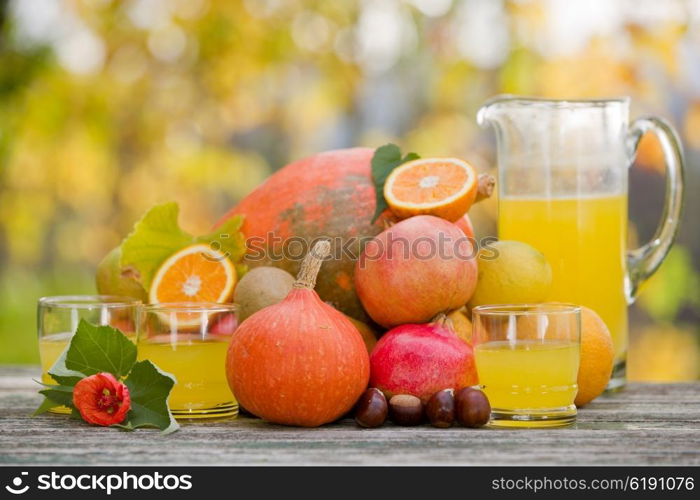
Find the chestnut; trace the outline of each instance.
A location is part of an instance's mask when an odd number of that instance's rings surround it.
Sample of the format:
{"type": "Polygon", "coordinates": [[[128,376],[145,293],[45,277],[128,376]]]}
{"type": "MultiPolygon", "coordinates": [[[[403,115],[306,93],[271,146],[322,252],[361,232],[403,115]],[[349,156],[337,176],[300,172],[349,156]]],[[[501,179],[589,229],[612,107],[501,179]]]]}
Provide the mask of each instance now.
{"type": "Polygon", "coordinates": [[[355,409],[355,420],[358,425],[368,428],[380,427],[386,420],[388,412],[388,405],[385,396],[379,389],[373,388],[369,388],[362,394],[357,403],[355,409]]]}
{"type": "Polygon", "coordinates": [[[389,410],[391,419],[395,424],[403,426],[413,426],[421,424],[424,419],[424,408],[420,398],[412,395],[400,394],[402,395],[394,395],[389,401],[389,410]]]}
{"type": "Polygon", "coordinates": [[[459,423],[467,427],[480,427],[488,423],[490,419],[491,409],[488,399],[484,393],[480,390],[469,388],[463,388],[455,394],[456,417],[459,423]]]}
{"type": "Polygon", "coordinates": [[[455,418],[455,402],[452,389],[445,389],[435,393],[428,401],[425,408],[426,415],[431,424],[435,427],[442,428],[447,428],[452,426],[455,418]]]}

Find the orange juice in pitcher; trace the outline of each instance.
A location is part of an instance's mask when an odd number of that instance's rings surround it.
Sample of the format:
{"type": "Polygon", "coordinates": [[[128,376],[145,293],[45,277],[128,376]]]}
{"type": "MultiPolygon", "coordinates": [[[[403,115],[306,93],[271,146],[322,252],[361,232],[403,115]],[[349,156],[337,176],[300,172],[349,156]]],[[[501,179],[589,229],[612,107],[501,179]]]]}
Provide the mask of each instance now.
{"type": "Polygon", "coordinates": [[[629,98],[589,100],[552,100],[505,96],[492,99],[479,110],[478,119],[481,126],[490,125],[496,130],[499,197],[499,239],[524,241],[541,251],[552,265],[553,285],[549,300],[573,303],[589,307],[598,313],[610,329],[615,347],[615,366],[609,389],[624,387],[628,330],[627,323],[627,306],[634,301],[639,287],[660,265],[673,243],[679,222],[683,193],[683,158],[679,140],[670,125],[658,117],[643,117],[629,123],[629,98]],[[630,251],[626,249],[627,229],[628,171],[642,135],[647,132],[655,133],[660,141],[667,164],[666,202],[660,226],[650,242],[638,249],[630,251]]]}
{"type": "Polygon", "coordinates": [[[611,333],[617,358],[625,354],[627,331],[627,300],[624,289],[625,277],[625,262],[623,256],[626,248],[627,198],[621,195],[608,195],[576,198],[532,198],[504,197],[499,203],[499,235],[502,239],[523,241],[537,248],[547,257],[553,272],[553,284],[550,299],[585,305],[596,311],[607,325],[611,333]]]}

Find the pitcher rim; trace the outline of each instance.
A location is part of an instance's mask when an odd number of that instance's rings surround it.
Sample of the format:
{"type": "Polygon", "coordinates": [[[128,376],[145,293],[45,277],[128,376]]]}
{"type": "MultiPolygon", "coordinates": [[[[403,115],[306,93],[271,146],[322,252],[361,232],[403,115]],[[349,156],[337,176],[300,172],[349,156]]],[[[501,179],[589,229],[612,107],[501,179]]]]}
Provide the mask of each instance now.
{"type": "Polygon", "coordinates": [[[521,96],[509,94],[502,94],[489,99],[482,105],[482,109],[494,104],[503,103],[512,103],[521,102],[525,104],[533,104],[542,105],[559,108],[586,106],[603,106],[617,103],[622,104],[629,104],[631,99],[629,96],[604,97],[600,98],[559,98],[555,99],[540,97],[521,96]]]}

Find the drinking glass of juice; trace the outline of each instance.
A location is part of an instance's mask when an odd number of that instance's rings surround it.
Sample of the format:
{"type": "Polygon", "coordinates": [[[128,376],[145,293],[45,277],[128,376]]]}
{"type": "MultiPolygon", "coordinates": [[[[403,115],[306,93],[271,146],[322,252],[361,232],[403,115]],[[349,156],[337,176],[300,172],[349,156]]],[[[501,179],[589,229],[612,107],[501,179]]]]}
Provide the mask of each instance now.
{"type": "Polygon", "coordinates": [[[574,402],[577,392],[577,376],[579,365],[580,327],[580,306],[566,304],[547,303],[528,305],[491,305],[475,307],[472,312],[476,366],[481,387],[489,399],[492,408],[491,425],[505,427],[550,427],[572,424],[577,416],[574,402]]]}
{"type": "MultiPolygon", "coordinates": [[[[52,384],[56,383],[47,373],[68,346],[72,337],[76,330],[81,319],[85,320],[94,325],[108,325],[120,330],[129,337],[134,339],[137,313],[137,309],[141,301],[127,297],[103,295],[74,295],[46,297],[39,299],[37,311],[37,326],[39,341],[39,351],[42,370],[42,382],[46,384],[52,384]]],[[[49,411],[56,413],[71,413],[69,408],[61,406],[53,408],[49,411]]]]}
{"type": "Polygon", "coordinates": [[[137,341],[138,359],[147,359],[176,378],[176,383],[171,392],[168,402],[171,411],[176,418],[192,419],[232,417],[238,415],[238,405],[228,385],[225,368],[226,355],[230,338],[237,326],[237,306],[231,304],[201,303],[163,303],[143,306],[140,312],[137,331],[137,341]]]}

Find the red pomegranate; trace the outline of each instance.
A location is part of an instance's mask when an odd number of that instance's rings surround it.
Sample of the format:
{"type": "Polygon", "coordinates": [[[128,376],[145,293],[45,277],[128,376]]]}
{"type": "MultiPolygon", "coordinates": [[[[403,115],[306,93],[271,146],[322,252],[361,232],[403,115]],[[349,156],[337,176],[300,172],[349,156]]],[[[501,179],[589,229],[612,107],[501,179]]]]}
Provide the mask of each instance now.
{"type": "Polygon", "coordinates": [[[440,313],[446,313],[464,306],[473,295],[477,282],[478,268],[474,247],[458,227],[444,219],[427,215],[409,217],[385,230],[367,244],[355,268],[355,287],[364,309],[375,322],[387,328],[412,323],[425,323],[440,313]]]}
{"type": "Polygon", "coordinates": [[[478,383],[473,350],[471,345],[458,338],[451,323],[443,314],[430,323],[401,325],[387,332],[379,341],[370,356],[371,369],[370,386],[382,390],[387,397],[399,394],[408,394],[420,397],[425,404],[433,394],[444,389],[458,390],[478,383]]]}

